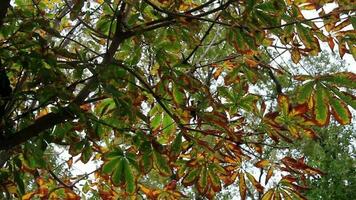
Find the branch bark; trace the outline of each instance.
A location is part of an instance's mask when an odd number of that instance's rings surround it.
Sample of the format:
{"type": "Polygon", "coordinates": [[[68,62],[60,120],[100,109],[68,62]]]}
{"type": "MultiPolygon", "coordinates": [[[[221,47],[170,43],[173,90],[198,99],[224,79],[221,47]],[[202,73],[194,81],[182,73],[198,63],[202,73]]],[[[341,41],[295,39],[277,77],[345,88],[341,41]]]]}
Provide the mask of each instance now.
{"type": "Polygon", "coordinates": [[[0,28],[2,27],[4,20],[5,17],[7,13],[7,11],[10,6],[10,0],[3,0],[2,2],[1,0],[0,7],[0,28]]]}

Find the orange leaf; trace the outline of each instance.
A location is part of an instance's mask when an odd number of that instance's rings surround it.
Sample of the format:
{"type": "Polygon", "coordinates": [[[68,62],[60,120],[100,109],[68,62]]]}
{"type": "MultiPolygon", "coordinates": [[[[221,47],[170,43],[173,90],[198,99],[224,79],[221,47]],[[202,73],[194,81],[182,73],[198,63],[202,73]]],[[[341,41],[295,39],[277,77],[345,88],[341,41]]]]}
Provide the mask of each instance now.
{"type": "Polygon", "coordinates": [[[272,177],[273,173],[273,167],[272,166],[268,169],[265,181],[265,185],[266,185],[271,177],[272,177]]]}
{"type": "Polygon", "coordinates": [[[220,67],[221,68],[217,68],[215,72],[213,74],[214,79],[217,80],[220,75],[223,71],[224,70],[220,67]]]}
{"type": "Polygon", "coordinates": [[[31,192],[29,193],[28,193],[22,196],[22,200],[28,200],[32,199],[32,198],[35,194],[35,192],[31,192]]]}
{"type": "Polygon", "coordinates": [[[311,129],[303,129],[303,133],[308,137],[312,139],[317,139],[318,137],[318,135],[311,129]]]}
{"type": "Polygon", "coordinates": [[[253,68],[257,66],[258,66],[259,63],[256,61],[252,59],[246,58],[245,57],[245,62],[248,66],[253,68]]]}

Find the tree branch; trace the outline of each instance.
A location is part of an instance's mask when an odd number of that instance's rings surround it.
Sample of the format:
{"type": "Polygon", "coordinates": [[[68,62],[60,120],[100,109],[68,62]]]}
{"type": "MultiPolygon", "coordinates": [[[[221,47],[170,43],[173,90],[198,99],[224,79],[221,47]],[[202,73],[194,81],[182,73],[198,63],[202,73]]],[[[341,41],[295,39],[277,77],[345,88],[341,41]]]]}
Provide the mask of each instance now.
{"type": "MultiPolygon", "coordinates": [[[[12,135],[11,137],[0,140],[0,150],[6,150],[10,149],[27,141],[34,137],[38,136],[42,132],[53,127],[58,124],[65,122],[66,120],[75,118],[75,116],[71,113],[70,109],[71,107],[80,105],[89,95],[93,88],[97,84],[98,80],[98,76],[93,76],[79,93],[69,106],[62,108],[59,112],[55,113],[50,113],[36,120],[34,123],[12,135]]],[[[108,50],[105,55],[101,65],[104,66],[100,71],[105,70],[105,66],[112,62],[113,57],[120,44],[126,39],[132,36],[132,33],[124,32],[121,26],[122,15],[117,16],[117,25],[115,34],[111,44],[108,50]]],[[[123,3],[120,11],[123,10],[126,5],[127,4],[123,3]]]]}
{"type": "Polygon", "coordinates": [[[8,8],[10,7],[10,0],[2,0],[0,4],[0,29],[2,26],[4,21],[3,21],[6,16],[8,8]]]}

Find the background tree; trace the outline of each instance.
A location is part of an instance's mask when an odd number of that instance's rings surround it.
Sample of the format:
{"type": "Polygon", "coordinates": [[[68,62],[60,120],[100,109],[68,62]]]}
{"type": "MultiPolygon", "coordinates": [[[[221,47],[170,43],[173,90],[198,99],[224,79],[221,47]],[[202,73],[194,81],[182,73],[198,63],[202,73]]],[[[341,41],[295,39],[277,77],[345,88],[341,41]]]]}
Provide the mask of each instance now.
{"type": "Polygon", "coordinates": [[[235,1],[228,0],[188,1],[115,0],[111,1],[89,0],[66,1],[29,0],[1,1],[0,40],[1,73],[8,78],[12,89],[10,97],[2,98],[1,106],[5,105],[0,126],[1,133],[0,148],[2,170],[0,175],[1,193],[4,197],[84,199],[83,193],[90,191],[94,198],[111,199],[126,198],[175,199],[185,197],[185,188],[193,186],[201,197],[212,199],[222,188],[235,183],[239,184],[239,192],[242,199],[251,194],[263,199],[297,198],[303,199],[302,191],[309,176],[318,176],[323,172],[307,164],[303,158],[290,156],[269,158],[267,150],[284,148],[283,141],[291,143],[306,137],[317,140],[316,126],[327,126],[332,116],[338,123],[343,125],[351,123],[351,113],[348,106],[356,108],[354,92],[356,75],[350,72],[325,73],[305,75],[270,63],[278,57],[269,54],[269,50],[277,48],[290,52],[294,62],[298,63],[302,56],[316,56],[320,51],[320,42],[327,42],[332,50],[337,42],[341,58],[348,52],[355,57],[355,13],[353,4],[344,0],[333,1],[336,6],[329,12],[325,11],[330,1],[303,1],[257,0],[235,1]],[[96,179],[90,180],[87,175],[78,177],[56,174],[51,164],[46,162],[46,152],[60,147],[65,148],[72,157],[79,157],[80,162],[101,161],[100,167],[90,172],[96,179]],[[306,19],[302,11],[313,9],[319,17],[306,19]],[[255,91],[254,87],[268,88],[272,82],[274,94],[270,96],[263,90],[255,91]],[[281,78],[294,80],[296,87],[285,87],[281,78]],[[266,172],[263,180],[252,173],[257,169],[266,172]],[[28,179],[37,188],[23,188],[28,179]],[[148,178],[156,175],[158,183],[151,185],[148,178]],[[276,175],[276,184],[269,184],[272,174],[276,175]],[[82,190],[76,186],[80,182],[86,182],[82,190]]]}

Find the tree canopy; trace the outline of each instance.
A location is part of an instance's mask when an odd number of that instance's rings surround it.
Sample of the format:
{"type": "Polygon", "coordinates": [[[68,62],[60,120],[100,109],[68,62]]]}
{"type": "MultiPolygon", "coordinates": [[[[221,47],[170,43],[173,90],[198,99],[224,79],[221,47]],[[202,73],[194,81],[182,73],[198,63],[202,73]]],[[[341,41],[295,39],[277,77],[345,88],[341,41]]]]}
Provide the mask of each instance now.
{"type": "Polygon", "coordinates": [[[270,155],[270,149],[299,148],[289,144],[307,138],[312,141],[323,140],[317,133],[318,128],[327,126],[332,120],[343,126],[352,122],[351,110],[356,108],[356,74],[349,72],[323,72],[319,66],[317,74],[300,64],[301,58],[317,56],[324,47],[338,52],[341,58],[350,53],[356,60],[356,2],[347,0],[114,0],[3,0],[0,4],[0,169],[0,197],[6,198],[39,199],[185,199],[185,188],[193,188],[201,197],[213,199],[219,191],[232,184],[238,185],[241,199],[246,199],[247,194],[254,193],[260,199],[303,199],[308,177],[321,177],[325,172],[308,164],[304,157],[270,155]],[[65,164],[69,171],[76,159],[84,163],[98,161],[97,169],[77,177],[56,173],[56,165],[49,160],[61,156],[56,149],[62,148],[72,156],[65,164]],[[278,60],[289,54],[295,65],[290,66],[278,60]],[[150,177],[154,177],[159,184],[150,184],[150,177]],[[95,175],[95,179],[89,180],[89,175],[95,175]],[[78,186],[79,181],[86,184],[82,187],[78,186]],[[311,12],[315,17],[307,17],[311,12]]]}

